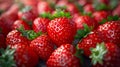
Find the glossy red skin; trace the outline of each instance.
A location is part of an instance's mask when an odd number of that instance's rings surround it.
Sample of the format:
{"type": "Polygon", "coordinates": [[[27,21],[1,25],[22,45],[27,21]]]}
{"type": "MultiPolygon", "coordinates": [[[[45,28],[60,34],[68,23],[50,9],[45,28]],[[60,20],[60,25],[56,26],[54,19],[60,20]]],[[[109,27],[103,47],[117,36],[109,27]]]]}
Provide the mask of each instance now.
{"type": "Polygon", "coordinates": [[[90,48],[96,47],[96,44],[99,43],[103,42],[99,35],[98,35],[96,31],[94,31],[92,32],[85,37],[79,42],[77,46],[78,46],[78,48],[83,50],[85,55],[85,56],[89,57],[91,53],[90,48]]]}
{"type": "MultiPolygon", "coordinates": [[[[38,63],[38,56],[37,55],[32,48],[28,46],[24,46],[24,44],[18,43],[20,44],[15,44],[18,45],[14,48],[16,49],[15,52],[14,57],[17,67],[35,67],[38,63]]],[[[15,46],[15,45],[14,45],[14,46],[15,46]]]]}
{"type": "Polygon", "coordinates": [[[20,11],[18,13],[19,20],[20,19],[24,20],[29,23],[35,21],[33,20],[37,17],[37,13],[36,13],[31,9],[24,12],[20,11]]]}
{"type": "Polygon", "coordinates": [[[94,66],[92,67],[119,67],[120,57],[120,50],[116,44],[110,43],[105,43],[106,49],[107,47],[107,52],[104,56],[103,63],[103,65],[99,64],[97,64],[94,66]]]}
{"type": "MultiPolygon", "coordinates": [[[[120,16],[120,5],[119,5],[113,10],[112,14],[114,15],[116,15],[120,16]]],[[[119,2],[119,4],[120,4],[120,3],[119,2]]]]}
{"type": "Polygon", "coordinates": [[[22,27],[20,26],[23,26],[25,30],[30,30],[30,26],[25,22],[21,20],[16,20],[13,24],[13,29],[18,29],[22,27]]]}
{"type": "Polygon", "coordinates": [[[0,48],[6,48],[5,40],[6,42],[5,37],[1,32],[0,35],[0,48]]]}
{"type": "Polygon", "coordinates": [[[37,6],[38,10],[38,14],[41,14],[46,12],[50,12],[51,14],[52,10],[52,9],[49,4],[45,1],[40,1],[37,6]]]}
{"type": "Polygon", "coordinates": [[[33,23],[32,27],[35,32],[40,32],[41,31],[45,33],[46,31],[47,33],[47,26],[50,21],[49,19],[45,18],[36,18],[33,23]]]}
{"type": "Polygon", "coordinates": [[[79,11],[75,4],[71,3],[67,3],[69,4],[66,4],[66,10],[70,12],[72,14],[78,13],[79,11]]]}
{"type": "Polygon", "coordinates": [[[16,44],[21,43],[26,45],[30,45],[29,44],[30,41],[25,37],[23,37],[21,33],[16,30],[11,30],[13,31],[9,32],[6,38],[6,44],[11,46],[11,47],[15,45],[16,44]]]}
{"type": "Polygon", "coordinates": [[[93,15],[94,19],[98,22],[100,22],[104,19],[107,19],[108,15],[109,15],[108,12],[104,11],[97,11],[93,13],[93,15]]]}
{"type": "Polygon", "coordinates": [[[76,24],[69,19],[64,17],[60,17],[62,18],[57,18],[53,20],[51,20],[51,23],[50,21],[47,27],[47,30],[48,34],[53,41],[55,43],[56,43],[57,46],[61,46],[60,45],[68,43],[72,43],[73,40],[76,33],[77,28],[76,30],[76,24]]]}
{"type": "Polygon", "coordinates": [[[107,22],[104,24],[99,26],[97,29],[98,34],[102,37],[105,42],[110,42],[118,45],[119,47],[120,45],[120,21],[109,21],[111,22],[107,22]]]}
{"type": "Polygon", "coordinates": [[[35,50],[36,54],[40,57],[40,59],[44,60],[48,60],[49,57],[54,50],[54,44],[51,40],[47,35],[42,35],[32,41],[31,42],[30,47],[31,47],[35,50]]]}
{"type": "Polygon", "coordinates": [[[2,30],[2,32],[3,32],[5,36],[12,30],[12,26],[15,20],[19,19],[18,18],[17,14],[18,10],[18,6],[15,5],[17,4],[13,4],[9,9],[9,10],[4,13],[0,16],[0,26],[2,30]]]}
{"type": "Polygon", "coordinates": [[[93,13],[95,10],[92,4],[86,4],[84,7],[84,11],[87,13],[93,13]]]}
{"type": "Polygon", "coordinates": [[[89,26],[93,26],[93,28],[97,27],[98,25],[98,23],[94,20],[95,19],[88,16],[79,16],[77,17],[76,18],[74,21],[76,23],[77,27],[77,29],[84,29],[83,26],[83,24],[87,24],[89,26]]]}
{"type": "Polygon", "coordinates": [[[47,62],[47,67],[80,67],[80,63],[78,58],[74,56],[75,52],[75,48],[70,44],[64,44],[62,45],[55,50],[50,57],[47,62]]]}

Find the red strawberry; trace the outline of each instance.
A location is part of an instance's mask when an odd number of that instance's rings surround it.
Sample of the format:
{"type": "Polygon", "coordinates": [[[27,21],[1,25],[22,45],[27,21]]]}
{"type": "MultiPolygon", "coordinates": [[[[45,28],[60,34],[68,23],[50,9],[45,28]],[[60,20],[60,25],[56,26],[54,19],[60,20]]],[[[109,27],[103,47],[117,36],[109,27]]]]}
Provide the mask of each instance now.
{"type": "Polygon", "coordinates": [[[68,3],[66,6],[67,11],[68,11],[72,14],[78,13],[79,11],[75,4],[71,3],[68,3]]]}
{"type": "Polygon", "coordinates": [[[27,45],[29,45],[29,41],[25,36],[24,38],[20,32],[16,30],[11,30],[13,31],[9,32],[6,38],[6,44],[11,46],[11,47],[15,45],[16,44],[21,43],[27,45]]]}
{"type": "Polygon", "coordinates": [[[69,19],[65,17],[62,17],[58,18],[51,20],[51,23],[50,21],[47,27],[47,30],[48,34],[53,41],[54,42],[55,42],[57,46],[60,46],[61,44],[72,43],[73,40],[76,33],[76,24],[69,19]]]}
{"type": "Polygon", "coordinates": [[[31,25],[34,20],[37,16],[37,15],[33,10],[31,7],[26,6],[26,7],[22,9],[22,10],[18,12],[18,16],[20,20],[21,19],[25,21],[30,25],[31,25]]]}
{"type": "Polygon", "coordinates": [[[115,15],[119,15],[120,17],[120,2],[119,5],[113,10],[112,14],[115,15]]]}
{"type": "Polygon", "coordinates": [[[87,13],[93,13],[95,10],[92,4],[86,4],[84,7],[84,11],[87,13]]]}
{"type": "Polygon", "coordinates": [[[109,22],[108,22],[104,24],[99,26],[97,29],[98,34],[102,37],[105,42],[110,42],[118,45],[119,47],[120,45],[119,46],[120,42],[120,21],[111,21],[109,22]]]}
{"type": "Polygon", "coordinates": [[[51,40],[47,35],[42,35],[38,37],[32,41],[31,42],[30,46],[35,50],[36,54],[38,54],[39,57],[44,60],[47,60],[51,54],[54,50],[54,44],[51,40]]]}
{"type": "Polygon", "coordinates": [[[35,32],[41,32],[39,31],[46,32],[47,32],[47,28],[46,30],[48,23],[51,21],[49,19],[45,18],[36,18],[33,23],[32,27],[35,32]]]}
{"type": "Polygon", "coordinates": [[[0,48],[6,48],[5,40],[5,36],[1,33],[0,34],[0,48]]]}
{"type": "Polygon", "coordinates": [[[64,44],[62,45],[55,50],[50,57],[47,62],[47,67],[80,67],[80,64],[78,63],[80,63],[78,59],[74,54],[75,54],[75,48],[70,44],[64,44]]]}
{"type": "Polygon", "coordinates": [[[52,12],[52,8],[50,6],[48,2],[44,1],[40,1],[38,4],[37,9],[38,7],[38,14],[41,14],[47,12],[52,12]]]}
{"type": "Polygon", "coordinates": [[[97,22],[101,22],[103,19],[107,19],[108,15],[109,14],[105,11],[97,11],[93,13],[93,16],[97,22]]]}
{"type": "Polygon", "coordinates": [[[98,26],[98,24],[94,19],[89,17],[90,16],[80,16],[76,17],[77,18],[73,21],[77,24],[77,29],[83,29],[84,28],[83,24],[87,24],[89,27],[93,27],[94,28],[98,26]]]}
{"type": "Polygon", "coordinates": [[[92,61],[93,67],[119,67],[120,57],[120,51],[117,45],[112,43],[102,43],[100,44],[99,44],[95,47],[97,48],[91,48],[91,53],[92,53],[90,57],[92,61]]]}
{"type": "Polygon", "coordinates": [[[18,19],[17,14],[18,10],[18,6],[16,6],[16,4],[12,6],[11,5],[11,9],[10,7],[9,10],[4,13],[0,16],[0,26],[2,29],[2,31],[6,36],[8,33],[9,32],[12,30],[12,25],[14,21],[18,19]]]}
{"type": "Polygon", "coordinates": [[[30,30],[30,29],[29,25],[25,22],[21,20],[16,20],[13,24],[13,29],[16,29],[21,27],[22,25],[25,29],[26,30],[30,30]]]}
{"type": "Polygon", "coordinates": [[[26,46],[23,44],[20,43],[15,45],[18,45],[14,48],[16,48],[14,55],[14,57],[17,67],[35,67],[38,63],[38,57],[31,47],[27,46],[26,46]],[[23,47],[23,45],[24,45],[24,46],[23,47]]]}
{"type": "Polygon", "coordinates": [[[95,47],[97,43],[101,43],[102,41],[102,40],[99,35],[98,36],[96,31],[94,31],[92,32],[82,39],[77,46],[78,46],[78,48],[83,50],[85,55],[88,56],[91,54],[90,49],[91,47],[95,47]]]}

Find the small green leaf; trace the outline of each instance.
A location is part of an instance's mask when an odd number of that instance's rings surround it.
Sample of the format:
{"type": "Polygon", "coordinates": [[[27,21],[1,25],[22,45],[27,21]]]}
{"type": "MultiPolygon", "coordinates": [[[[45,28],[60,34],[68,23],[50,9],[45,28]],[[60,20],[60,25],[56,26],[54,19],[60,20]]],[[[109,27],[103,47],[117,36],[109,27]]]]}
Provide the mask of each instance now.
{"type": "Polygon", "coordinates": [[[51,19],[52,21],[53,18],[51,14],[52,13],[47,12],[49,13],[46,13],[40,14],[40,17],[45,18],[51,19]]]}
{"type": "Polygon", "coordinates": [[[64,12],[64,10],[58,9],[56,9],[56,12],[52,15],[54,19],[55,18],[64,17],[71,18],[71,16],[69,12],[64,12]]]}

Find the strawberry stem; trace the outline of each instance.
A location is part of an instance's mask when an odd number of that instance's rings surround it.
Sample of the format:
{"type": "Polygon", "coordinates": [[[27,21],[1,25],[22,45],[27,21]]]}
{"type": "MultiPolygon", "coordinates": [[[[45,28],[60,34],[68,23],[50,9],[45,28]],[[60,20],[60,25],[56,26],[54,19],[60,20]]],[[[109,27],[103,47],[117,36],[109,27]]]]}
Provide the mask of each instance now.
{"type": "Polygon", "coordinates": [[[103,60],[104,56],[107,52],[107,50],[105,46],[104,42],[103,42],[99,44],[97,44],[96,48],[91,48],[90,51],[91,49],[91,53],[90,57],[92,60],[92,64],[95,65],[98,63],[101,64],[103,64],[103,60]]]}
{"type": "Polygon", "coordinates": [[[52,21],[53,18],[51,14],[52,13],[47,12],[49,13],[46,13],[40,14],[40,17],[45,18],[51,19],[52,21]]]}

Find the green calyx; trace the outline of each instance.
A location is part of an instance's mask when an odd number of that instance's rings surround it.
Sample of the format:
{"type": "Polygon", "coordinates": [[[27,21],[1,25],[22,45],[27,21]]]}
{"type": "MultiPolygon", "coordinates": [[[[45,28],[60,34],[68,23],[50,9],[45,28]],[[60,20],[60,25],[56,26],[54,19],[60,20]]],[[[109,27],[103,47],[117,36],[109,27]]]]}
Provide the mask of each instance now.
{"type": "Polygon", "coordinates": [[[21,12],[26,12],[31,10],[33,8],[29,6],[27,6],[23,8],[22,7],[21,12]]]}
{"type": "Polygon", "coordinates": [[[101,10],[109,10],[110,8],[110,7],[103,3],[99,2],[99,0],[94,0],[93,6],[96,10],[100,11],[101,10]]]}
{"type": "Polygon", "coordinates": [[[98,63],[102,65],[103,64],[103,60],[104,56],[107,52],[107,50],[104,43],[105,42],[101,42],[103,43],[97,44],[96,48],[91,48],[90,51],[91,49],[91,53],[90,57],[92,60],[92,64],[95,65],[98,63]]]}
{"type": "Polygon", "coordinates": [[[53,19],[56,18],[62,17],[71,18],[71,16],[69,12],[65,12],[65,11],[60,9],[56,9],[56,12],[52,15],[53,19]]]}
{"type": "Polygon", "coordinates": [[[76,39],[81,39],[85,36],[94,29],[93,28],[92,25],[90,28],[87,24],[83,24],[83,26],[84,28],[80,30],[78,30],[76,35],[75,38],[76,39]]]}
{"type": "Polygon", "coordinates": [[[105,19],[104,19],[100,22],[98,23],[100,24],[104,24],[105,22],[112,21],[120,20],[120,17],[117,15],[113,16],[109,16],[105,19]]]}
{"type": "Polygon", "coordinates": [[[37,33],[32,30],[25,30],[23,26],[19,29],[16,29],[23,34],[22,35],[23,37],[24,35],[27,39],[32,40],[36,38],[42,34],[42,32],[39,32],[37,33]]]}
{"type": "Polygon", "coordinates": [[[1,48],[0,51],[1,55],[0,56],[0,67],[16,67],[16,65],[14,59],[14,55],[15,49],[10,49],[9,45],[5,50],[1,48]]]}
{"type": "Polygon", "coordinates": [[[51,13],[47,12],[48,13],[44,13],[40,14],[40,17],[45,18],[51,19],[52,21],[53,18],[51,13]]]}

